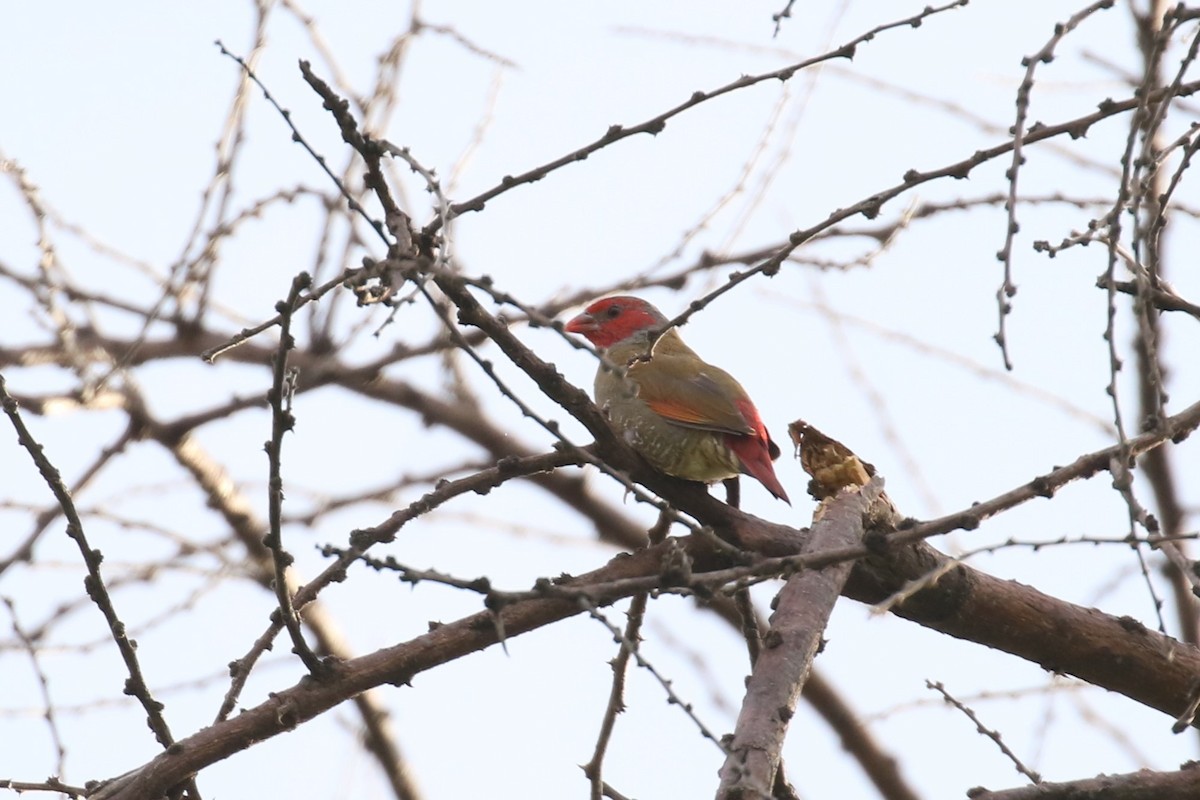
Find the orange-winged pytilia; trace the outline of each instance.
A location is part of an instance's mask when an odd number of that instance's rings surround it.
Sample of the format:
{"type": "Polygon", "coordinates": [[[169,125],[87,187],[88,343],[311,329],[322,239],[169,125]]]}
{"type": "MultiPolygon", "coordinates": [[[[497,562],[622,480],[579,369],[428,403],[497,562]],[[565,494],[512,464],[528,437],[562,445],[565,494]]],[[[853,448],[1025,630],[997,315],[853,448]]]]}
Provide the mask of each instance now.
{"type": "Polygon", "coordinates": [[[791,503],[771,464],[780,454],[751,399],[741,385],[725,371],[707,363],[688,347],[674,328],[665,331],[650,348],[652,340],[668,323],[668,319],[650,303],[630,295],[599,299],[567,323],[564,330],[582,335],[604,352],[610,365],[626,373],[625,377],[602,363],[595,378],[595,400],[620,434],[656,469],[679,478],[707,483],[747,474],[762,483],[773,496],[791,503]]]}

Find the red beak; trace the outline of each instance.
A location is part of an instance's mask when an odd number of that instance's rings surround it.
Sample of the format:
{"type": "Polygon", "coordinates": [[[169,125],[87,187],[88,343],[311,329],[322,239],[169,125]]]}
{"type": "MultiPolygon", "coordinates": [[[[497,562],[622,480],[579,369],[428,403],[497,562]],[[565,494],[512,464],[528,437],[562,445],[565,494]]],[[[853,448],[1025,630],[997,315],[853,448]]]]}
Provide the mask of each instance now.
{"type": "Polygon", "coordinates": [[[565,324],[564,330],[568,332],[587,335],[586,334],[597,331],[600,327],[595,317],[585,312],[578,315],[565,324]]]}

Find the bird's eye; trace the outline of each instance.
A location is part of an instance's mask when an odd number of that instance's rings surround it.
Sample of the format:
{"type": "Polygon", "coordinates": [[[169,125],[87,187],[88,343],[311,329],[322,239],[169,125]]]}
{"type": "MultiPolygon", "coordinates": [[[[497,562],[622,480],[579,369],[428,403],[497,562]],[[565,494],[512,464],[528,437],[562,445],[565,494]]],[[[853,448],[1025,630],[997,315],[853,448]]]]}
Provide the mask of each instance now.
{"type": "Polygon", "coordinates": [[[618,305],[614,305],[609,307],[605,313],[610,319],[614,319],[620,315],[622,311],[621,307],[618,305]]]}

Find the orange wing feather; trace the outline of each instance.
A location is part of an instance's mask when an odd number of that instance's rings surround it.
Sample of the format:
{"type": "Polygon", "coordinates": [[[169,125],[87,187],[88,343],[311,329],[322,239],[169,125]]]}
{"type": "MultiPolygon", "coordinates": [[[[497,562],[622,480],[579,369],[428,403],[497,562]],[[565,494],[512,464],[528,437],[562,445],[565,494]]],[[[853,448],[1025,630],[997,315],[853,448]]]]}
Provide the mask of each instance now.
{"type": "Polygon", "coordinates": [[[695,364],[672,356],[657,355],[651,363],[653,368],[631,367],[630,376],[638,385],[638,397],[656,413],[677,424],[737,434],[754,434],[754,425],[737,405],[746,398],[744,391],[731,376],[718,368],[705,364],[702,372],[693,372],[695,364]]]}

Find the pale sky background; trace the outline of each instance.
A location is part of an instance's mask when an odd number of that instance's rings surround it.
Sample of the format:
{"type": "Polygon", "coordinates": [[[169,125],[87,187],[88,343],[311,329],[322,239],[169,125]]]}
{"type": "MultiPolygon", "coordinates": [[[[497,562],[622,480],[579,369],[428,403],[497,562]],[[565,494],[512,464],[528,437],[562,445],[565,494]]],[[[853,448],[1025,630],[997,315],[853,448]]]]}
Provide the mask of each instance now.
{"type": "MultiPolygon", "coordinates": [[[[898,507],[916,517],[936,516],[993,496],[1111,442],[1104,294],[1093,287],[1107,256],[1098,245],[1049,260],[1031,250],[1034,239],[1060,240],[1097,212],[1061,205],[1021,209],[1015,264],[1019,292],[1008,325],[1015,371],[1006,377],[993,336],[1005,219],[999,207],[919,221],[869,267],[837,272],[792,264],[721,299],[682,331],[699,353],[738,374],[780,442],[797,416],[840,438],[879,468],[898,507]]],[[[658,137],[636,136],[498,199],[455,224],[454,250],[465,269],[534,304],[653,268],[735,183],[785,92],[786,102],[746,187],[664,271],[690,263],[702,252],[761,247],[899,181],[906,170],[940,168],[1004,139],[1026,56],[1081,4],[982,1],[861,45],[855,58],[708,102],[672,120],[658,137]],[[943,99],[992,126],[990,130],[934,105],[879,88],[879,81],[943,99]]],[[[460,200],[592,141],[612,124],[634,125],[704,90],[818,54],[925,4],[801,2],[773,39],[774,3],[424,3],[422,17],[513,63],[505,68],[432,31],[414,41],[384,135],[448,178],[485,113],[492,121],[450,194],[460,200]]],[[[51,209],[101,240],[165,271],[187,242],[239,71],[212,43],[247,53],[253,15],[249,3],[8,3],[0,36],[0,158],[18,162],[51,209]]],[[[817,666],[865,718],[913,785],[927,797],[957,797],[974,784],[1000,788],[1024,782],[993,744],[923,687],[930,678],[960,697],[999,693],[971,704],[1024,760],[1051,781],[1176,765],[1197,755],[1196,735],[1172,736],[1168,717],[1094,688],[1041,692],[1052,679],[1040,667],[844,602],[836,608],[817,666]]],[[[607,697],[614,643],[596,622],[579,617],[418,676],[412,689],[383,688],[405,754],[427,798],[586,797],[583,775],[607,697]]],[[[512,484],[486,498],[466,497],[410,527],[378,554],[519,590],[539,576],[592,569],[611,557],[586,524],[534,489],[512,484]]],[[[203,591],[181,618],[138,635],[144,669],[178,738],[209,723],[227,685],[222,674],[263,629],[275,600],[247,582],[179,572],[114,596],[132,627],[203,591]]],[[[453,436],[329,390],[297,398],[298,429],[284,446],[290,510],[308,508],[313,492],[335,494],[461,460],[469,451],[453,436]]],[[[124,675],[95,607],[83,606],[56,630],[44,658],[73,783],[116,776],[157,752],[138,706],[117,695],[124,675]]],[[[376,766],[352,739],[357,717],[345,707],[202,772],[204,797],[385,798],[376,766]]],[[[605,773],[612,785],[641,800],[712,796],[722,758],[643,670],[633,670],[605,773]]],[[[732,731],[747,667],[743,642],[721,622],[672,597],[651,604],[643,651],[714,731],[732,731]]],[[[304,198],[245,226],[224,246],[216,296],[246,323],[266,319],[316,245],[314,201],[304,198]]],[[[1031,553],[1024,548],[972,560],[981,569],[1157,628],[1151,601],[1128,548],[1076,546],[1031,553]]],[[[360,568],[323,595],[358,653],[398,642],[481,608],[478,598],[436,586],[410,587],[360,568]]],[[[1091,17],[1040,69],[1029,120],[1065,121],[1130,91],[1092,56],[1137,69],[1126,8],[1091,17]]],[[[1102,476],[933,544],[953,552],[1003,540],[1127,534],[1126,507],[1102,476]]],[[[78,499],[216,540],[222,524],[181,488],[173,462],[145,445],[78,499]]],[[[0,777],[37,781],[56,770],[35,677],[0,615],[0,777]]],[[[302,58],[331,73],[294,15],[275,8],[258,74],[318,150],[339,165],[346,156],[336,129],[295,67],[302,58]]],[[[325,189],[324,176],[257,91],[253,93],[235,198],[240,205],[297,183],[325,189]]],[[[359,1],[305,4],[350,83],[365,92],[381,52],[408,20],[408,4],[359,1]]],[[[1070,140],[1030,148],[1021,193],[1110,197],[1114,181],[1066,161],[1060,147],[1115,167],[1129,122],[1123,116],[1070,140]]],[[[805,798],[874,797],[873,790],[803,703],[784,751],[791,779],[805,798]]],[[[266,371],[195,362],[142,371],[152,410],[167,420],[235,393],[265,393],[266,371]]],[[[28,629],[81,592],[79,553],[59,530],[41,540],[37,569],[10,569],[0,585],[28,629]]],[[[201,438],[266,511],[266,408],[202,430],[201,438]]],[[[27,419],[69,481],[121,430],[121,414],[91,413],[27,419]]],[[[56,253],[80,283],[137,300],[155,296],[153,283],[55,226],[56,253]]],[[[0,183],[0,263],[27,275],[37,265],[37,230],[11,181],[0,183]]],[[[344,543],[349,529],[382,521],[399,504],[364,506],[287,535],[302,574],[315,575],[323,562],[309,544],[344,543]]],[[[99,524],[89,532],[114,574],[168,551],[160,538],[99,524]]],[[[1193,321],[1167,320],[1173,410],[1191,404],[1200,390],[1188,360],[1200,345],[1193,321]]],[[[5,501],[48,503],[45,487],[11,434],[0,434],[0,477],[5,501]]],[[[786,455],[777,468],[797,505],[791,510],[746,484],[746,510],[788,524],[806,524],[805,475],[786,455]]],[[[926,203],[1006,191],[1007,158],[976,168],[969,181],[936,181],[916,193],[926,203]]],[[[45,341],[24,293],[0,288],[0,347],[45,341]]],[[[595,361],[544,329],[519,334],[578,385],[590,387],[595,361]]],[[[359,336],[351,357],[365,362],[434,328],[430,314],[413,312],[375,338],[359,336]]],[[[299,677],[282,639],[241,698],[247,708],[299,677]]],[[[645,292],[670,315],[724,280],[726,268],[690,281],[683,293],[645,292]]],[[[512,420],[513,436],[547,450],[551,440],[492,393],[487,408],[512,420]]],[[[14,368],[4,374],[14,392],[36,393],[63,386],[49,371],[14,368]]],[[[1193,219],[1172,229],[1169,265],[1190,266],[1197,233],[1193,219]]],[[[28,513],[0,507],[3,555],[31,529],[28,513]]],[[[869,240],[806,245],[800,256],[828,260],[871,250],[869,240]]],[[[416,223],[431,214],[420,182],[404,176],[416,223]]],[[[1200,297],[1195,270],[1168,274],[1185,297],[1200,297]]],[[[440,381],[434,363],[404,365],[408,380],[440,381]]],[[[1200,467],[1188,444],[1173,456],[1182,476],[1200,467]]],[[[1132,370],[1122,382],[1127,425],[1135,419],[1132,370]]],[[[136,324],[117,315],[102,321],[112,333],[136,334],[136,324]]],[[[554,418],[565,418],[517,377],[516,384],[554,418]]],[[[621,488],[595,475],[596,488],[616,500],[621,488]]],[[[880,222],[902,212],[908,197],[885,206],[880,222]]],[[[366,314],[346,304],[342,321],[356,324],[366,314]]],[[[1126,351],[1132,331],[1124,314],[1118,340],[1126,351]]]]}

